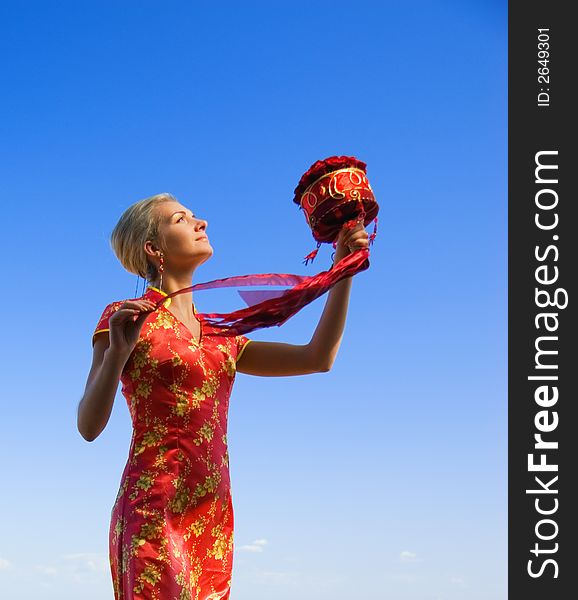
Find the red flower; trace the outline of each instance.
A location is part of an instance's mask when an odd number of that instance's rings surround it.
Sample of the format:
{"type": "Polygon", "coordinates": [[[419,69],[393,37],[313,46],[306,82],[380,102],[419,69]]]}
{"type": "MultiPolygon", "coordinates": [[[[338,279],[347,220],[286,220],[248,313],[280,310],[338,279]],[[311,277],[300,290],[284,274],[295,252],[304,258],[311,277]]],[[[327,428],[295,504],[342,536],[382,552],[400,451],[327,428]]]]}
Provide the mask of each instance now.
{"type": "Polygon", "coordinates": [[[301,196],[305,189],[316,180],[323,175],[343,168],[352,167],[359,168],[366,172],[366,163],[351,156],[332,156],[323,160],[319,160],[314,163],[301,178],[298,185],[294,191],[295,195],[293,201],[299,205],[301,196]]]}

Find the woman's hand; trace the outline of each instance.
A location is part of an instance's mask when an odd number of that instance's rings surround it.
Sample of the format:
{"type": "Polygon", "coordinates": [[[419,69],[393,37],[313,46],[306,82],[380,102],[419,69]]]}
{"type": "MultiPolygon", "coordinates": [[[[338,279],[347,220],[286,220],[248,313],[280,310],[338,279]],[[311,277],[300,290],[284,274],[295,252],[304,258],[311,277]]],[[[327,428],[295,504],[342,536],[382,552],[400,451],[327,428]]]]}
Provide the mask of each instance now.
{"type": "Polygon", "coordinates": [[[347,255],[356,250],[369,247],[369,236],[364,226],[362,221],[358,221],[356,225],[352,228],[349,228],[344,225],[341,230],[338,236],[334,259],[334,265],[347,255]]]}
{"type": "Polygon", "coordinates": [[[109,346],[112,351],[120,356],[128,358],[136,345],[144,321],[150,312],[155,309],[155,305],[150,299],[141,299],[133,301],[126,301],[120,307],[109,319],[109,346]]]}

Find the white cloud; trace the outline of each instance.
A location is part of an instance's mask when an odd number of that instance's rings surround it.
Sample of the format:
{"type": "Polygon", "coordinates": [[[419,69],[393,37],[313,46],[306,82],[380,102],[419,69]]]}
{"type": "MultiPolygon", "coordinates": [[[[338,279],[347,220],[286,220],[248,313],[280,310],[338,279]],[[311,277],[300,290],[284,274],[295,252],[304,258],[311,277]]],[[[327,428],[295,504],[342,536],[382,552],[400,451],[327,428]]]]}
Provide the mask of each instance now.
{"type": "Polygon", "coordinates": [[[420,560],[415,553],[408,551],[402,551],[400,554],[400,560],[404,562],[419,562],[420,560]]]}
{"type": "Polygon", "coordinates": [[[109,561],[108,557],[98,553],[73,553],[71,554],[67,554],[62,556],[63,559],[77,565],[76,568],[82,570],[87,570],[92,572],[109,573],[109,561]]]}
{"type": "Polygon", "coordinates": [[[269,542],[266,539],[262,538],[254,541],[253,544],[261,545],[265,545],[269,542]]]}
{"type": "Polygon", "coordinates": [[[56,568],[52,566],[42,565],[36,565],[35,568],[37,571],[44,575],[54,576],[58,572],[56,568]]]}
{"type": "Polygon", "coordinates": [[[14,568],[14,564],[10,561],[6,559],[0,558],[0,571],[5,570],[11,570],[14,568]]]}
{"type": "Polygon", "coordinates": [[[266,539],[261,538],[261,539],[254,540],[251,544],[247,544],[239,547],[238,549],[242,551],[253,552],[263,552],[263,547],[268,543],[266,539]]]}
{"type": "MultiPolygon", "coordinates": [[[[32,568],[35,573],[46,577],[41,585],[45,584],[49,581],[54,581],[61,580],[86,585],[100,584],[108,581],[110,576],[109,567],[108,556],[100,553],[70,553],[55,557],[47,563],[41,564],[37,564],[32,568]]],[[[21,574],[28,577],[28,573],[25,572],[21,574]]]]}
{"type": "Polygon", "coordinates": [[[239,550],[243,551],[252,552],[262,552],[263,550],[262,546],[261,546],[249,544],[248,545],[244,545],[239,547],[239,550]]]}
{"type": "Polygon", "coordinates": [[[266,587],[279,588],[296,587],[302,589],[314,589],[332,592],[332,595],[336,595],[348,582],[347,576],[342,573],[329,572],[323,571],[305,572],[297,570],[286,570],[282,571],[257,568],[250,568],[246,570],[244,569],[237,575],[247,584],[266,587]]]}

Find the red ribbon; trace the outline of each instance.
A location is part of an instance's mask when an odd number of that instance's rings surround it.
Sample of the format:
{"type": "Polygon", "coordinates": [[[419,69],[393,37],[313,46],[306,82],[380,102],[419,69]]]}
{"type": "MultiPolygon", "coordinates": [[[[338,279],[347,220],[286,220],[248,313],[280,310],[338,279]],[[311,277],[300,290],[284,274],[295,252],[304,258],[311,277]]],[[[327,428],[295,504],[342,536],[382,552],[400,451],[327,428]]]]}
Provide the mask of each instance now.
{"type": "Polygon", "coordinates": [[[198,290],[246,285],[293,285],[290,289],[282,291],[238,291],[249,307],[228,313],[197,313],[207,324],[219,330],[206,335],[234,336],[248,333],[257,329],[281,325],[302,308],[326,292],[337,283],[343,279],[365,270],[369,267],[369,249],[363,248],[348,254],[330,269],[313,276],[271,273],[236,276],[193,285],[168,294],[156,302],[156,308],[173,296],[198,290]]]}

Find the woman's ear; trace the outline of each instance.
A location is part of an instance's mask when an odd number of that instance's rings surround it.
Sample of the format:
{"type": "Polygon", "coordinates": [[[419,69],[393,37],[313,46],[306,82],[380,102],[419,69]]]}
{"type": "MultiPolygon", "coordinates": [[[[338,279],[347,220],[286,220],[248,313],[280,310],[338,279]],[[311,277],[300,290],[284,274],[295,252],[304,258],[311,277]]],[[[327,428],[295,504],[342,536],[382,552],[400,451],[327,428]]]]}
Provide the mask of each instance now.
{"type": "Polygon", "coordinates": [[[144,249],[147,256],[152,257],[157,257],[160,249],[150,240],[147,240],[144,245],[144,249]]]}

